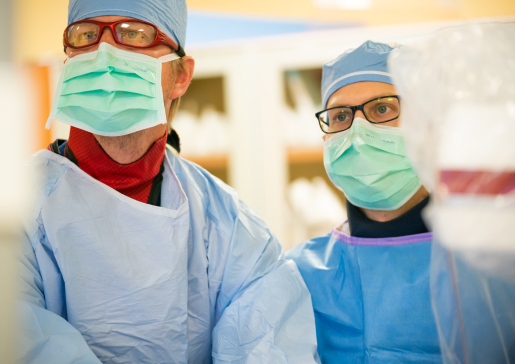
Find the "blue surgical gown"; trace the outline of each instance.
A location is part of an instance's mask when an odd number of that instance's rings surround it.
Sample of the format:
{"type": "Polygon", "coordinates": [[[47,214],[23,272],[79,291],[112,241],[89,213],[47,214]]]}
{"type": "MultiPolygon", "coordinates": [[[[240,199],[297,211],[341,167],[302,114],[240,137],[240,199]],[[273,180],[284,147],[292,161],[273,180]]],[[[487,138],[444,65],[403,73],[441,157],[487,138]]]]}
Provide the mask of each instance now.
{"type": "Polygon", "coordinates": [[[91,363],[313,363],[317,362],[315,324],[310,294],[294,262],[285,260],[279,243],[263,221],[237,198],[235,191],[199,167],[166,150],[160,207],[141,203],[119,193],[89,176],[65,158],[44,149],[30,158],[29,165],[37,177],[33,187],[35,203],[25,222],[25,233],[20,246],[19,269],[20,302],[17,307],[21,318],[18,362],[50,364],[91,363]]]}
{"type": "MultiPolygon", "coordinates": [[[[322,364],[353,363],[442,363],[436,324],[431,306],[430,287],[430,265],[432,234],[426,233],[389,238],[362,238],[354,237],[335,228],[331,234],[305,242],[289,251],[287,256],[295,261],[312,295],[317,330],[318,350],[322,364]]],[[[348,229],[348,224],[344,224],[341,230],[348,229]]]]}

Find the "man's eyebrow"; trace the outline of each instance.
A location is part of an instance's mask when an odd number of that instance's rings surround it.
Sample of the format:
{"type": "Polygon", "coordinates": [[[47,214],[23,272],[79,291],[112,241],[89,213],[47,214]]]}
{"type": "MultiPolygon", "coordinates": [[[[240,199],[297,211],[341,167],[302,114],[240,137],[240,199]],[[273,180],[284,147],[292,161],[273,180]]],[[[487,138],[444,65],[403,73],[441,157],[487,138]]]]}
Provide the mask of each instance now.
{"type": "Polygon", "coordinates": [[[353,106],[360,105],[367,102],[371,101],[375,99],[383,98],[387,96],[391,96],[394,94],[390,93],[382,93],[372,97],[368,98],[364,101],[360,103],[351,105],[352,104],[346,103],[339,103],[341,102],[336,103],[335,102],[333,106],[330,106],[330,103],[328,103],[327,108],[342,107],[353,106]]]}

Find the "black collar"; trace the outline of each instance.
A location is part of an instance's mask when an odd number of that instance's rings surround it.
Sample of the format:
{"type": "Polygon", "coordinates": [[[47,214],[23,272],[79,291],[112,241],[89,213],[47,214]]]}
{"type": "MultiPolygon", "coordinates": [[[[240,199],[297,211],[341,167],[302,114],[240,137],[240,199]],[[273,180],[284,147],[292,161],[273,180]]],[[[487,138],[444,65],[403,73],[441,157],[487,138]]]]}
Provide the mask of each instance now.
{"type": "Polygon", "coordinates": [[[429,201],[429,196],[405,213],[393,220],[385,222],[380,222],[369,219],[361,210],[347,201],[347,211],[350,231],[352,236],[366,238],[383,238],[405,236],[429,232],[421,217],[421,211],[425,208],[429,201]]]}

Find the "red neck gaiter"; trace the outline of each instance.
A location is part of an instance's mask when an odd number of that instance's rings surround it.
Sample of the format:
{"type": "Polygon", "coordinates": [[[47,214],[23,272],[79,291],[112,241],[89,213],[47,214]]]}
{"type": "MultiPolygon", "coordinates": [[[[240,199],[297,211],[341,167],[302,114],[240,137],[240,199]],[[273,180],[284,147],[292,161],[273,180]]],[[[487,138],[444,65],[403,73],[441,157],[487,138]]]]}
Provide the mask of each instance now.
{"type": "Polygon", "coordinates": [[[167,134],[157,140],[141,159],[133,163],[125,165],[119,164],[110,158],[104,151],[96,140],[93,134],[71,126],[68,146],[78,162],[78,166],[90,176],[114,189],[119,192],[140,202],[147,203],[154,178],[158,175],[164,158],[167,134]]]}

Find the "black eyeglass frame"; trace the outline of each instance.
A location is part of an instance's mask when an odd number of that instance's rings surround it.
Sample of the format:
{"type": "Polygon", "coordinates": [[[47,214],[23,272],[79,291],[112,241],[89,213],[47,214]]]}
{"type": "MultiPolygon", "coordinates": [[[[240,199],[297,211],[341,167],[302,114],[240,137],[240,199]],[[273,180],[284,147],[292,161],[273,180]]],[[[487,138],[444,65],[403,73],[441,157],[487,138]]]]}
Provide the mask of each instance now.
{"type": "Polygon", "coordinates": [[[361,110],[367,121],[374,124],[380,124],[392,121],[397,119],[400,115],[400,111],[401,99],[399,95],[387,95],[385,96],[376,97],[360,105],[352,106],[338,106],[327,109],[321,111],[316,113],[315,115],[319,123],[321,130],[326,134],[333,134],[341,132],[347,130],[352,126],[355,116],[357,110],[361,110]],[[364,107],[365,105],[378,99],[385,98],[390,98],[393,97],[397,99],[399,103],[399,114],[394,118],[385,121],[377,122],[371,121],[366,114],[364,107]],[[329,126],[319,118],[321,114],[330,110],[337,109],[341,108],[346,108],[351,109],[352,113],[352,119],[348,128],[342,130],[331,132],[326,132],[323,128],[322,124],[329,126]]]}

